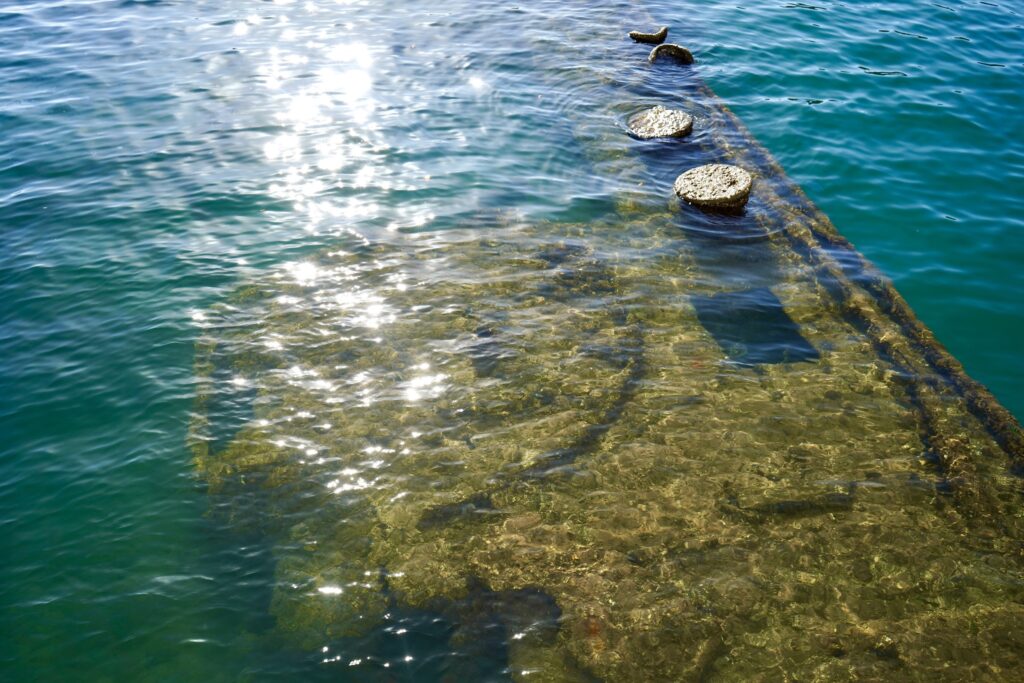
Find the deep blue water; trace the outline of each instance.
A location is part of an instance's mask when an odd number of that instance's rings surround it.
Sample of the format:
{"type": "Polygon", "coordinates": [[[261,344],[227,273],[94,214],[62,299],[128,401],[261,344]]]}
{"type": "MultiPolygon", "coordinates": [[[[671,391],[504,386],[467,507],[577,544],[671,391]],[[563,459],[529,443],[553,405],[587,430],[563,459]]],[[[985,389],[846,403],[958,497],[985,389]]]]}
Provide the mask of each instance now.
{"type": "MultiPolygon", "coordinates": [[[[5,2],[0,9],[0,313],[0,454],[0,676],[11,681],[238,680],[292,679],[366,680],[368,674],[260,648],[270,567],[261,541],[228,535],[209,516],[204,486],[196,478],[185,439],[195,390],[193,363],[203,312],[259,273],[354,236],[441,231],[507,211],[521,220],[584,220],[606,212],[616,182],[588,172],[565,115],[565,96],[536,75],[529,42],[508,34],[510,5],[502,3],[415,3],[403,8],[374,2],[140,1],[5,2]]],[[[653,0],[642,5],[697,55],[700,72],[847,238],[884,271],[942,343],[1014,413],[1024,414],[1024,374],[1019,340],[1024,320],[1024,145],[1020,7],[1010,2],[886,3],[678,3],[653,0]]],[[[436,680],[446,671],[439,658],[451,625],[414,614],[394,617],[416,626],[405,639],[384,628],[350,649],[391,663],[397,680],[436,680]]],[[[523,3],[523,7],[617,36],[632,27],[611,8],[596,15],[583,3],[523,3]]],[[[481,676],[502,676],[499,651],[480,665],[481,676]]]]}

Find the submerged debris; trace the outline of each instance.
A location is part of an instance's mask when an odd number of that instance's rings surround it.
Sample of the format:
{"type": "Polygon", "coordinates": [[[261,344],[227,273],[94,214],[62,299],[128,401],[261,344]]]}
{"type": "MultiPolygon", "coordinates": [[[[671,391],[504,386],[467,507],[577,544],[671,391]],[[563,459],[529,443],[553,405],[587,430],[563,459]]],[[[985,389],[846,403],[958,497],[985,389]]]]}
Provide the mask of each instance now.
{"type": "Polygon", "coordinates": [[[692,64],[694,60],[692,53],[687,49],[676,44],[661,44],[654,48],[649,55],[649,62],[653,63],[660,59],[670,59],[682,64],[692,64]]]}
{"type": "Polygon", "coordinates": [[[748,200],[752,185],[752,178],[748,172],[736,166],[724,164],[710,164],[691,169],[680,175],[675,181],[674,188],[676,194],[689,203],[703,208],[720,209],[735,209],[743,207],[748,200]]]}
{"type": "Polygon", "coordinates": [[[660,44],[664,42],[667,37],[669,28],[666,26],[662,26],[659,30],[653,33],[645,33],[638,31],[632,31],[628,34],[630,38],[639,43],[660,44]]]}
{"type": "Polygon", "coordinates": [[[678,110],[668,109],[661,104],[633,115],[628,122],[628,126],[632,134],[641,139],[649,139],[665,137],[684,137],[692,131],[694,118],[685,112],[678,110]]]}

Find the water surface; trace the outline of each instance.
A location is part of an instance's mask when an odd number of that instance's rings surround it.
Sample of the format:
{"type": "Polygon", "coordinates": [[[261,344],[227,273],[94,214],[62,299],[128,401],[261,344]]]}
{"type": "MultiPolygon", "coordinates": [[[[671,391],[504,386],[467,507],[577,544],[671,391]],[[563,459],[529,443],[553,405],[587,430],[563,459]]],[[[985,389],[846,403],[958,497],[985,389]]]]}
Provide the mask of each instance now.
{"type": "MultiPolygon", "coordinates": [[[[540,621],[523,623],[545,636],[560,623],[548,592],[522,590],[469,605],[483,615],[480,622],[414,599],[414,604],[366,603],[376,625],[311,641],[281,627],[281,558],[303,557],[285,503],[210,496],[186,443],[212,327],[222,349],[230,339],[262,343],[263,364],[238,372],[245,355],[229,349],[209,368],[227,390],[218,393],[216,433],[210,435],[216,453],[263,411],[308,401],[281,388],[339,379],[267,372],[292,366],[272,357],[297,333],[300,358],[323,368],[346,364],[318,356],[319,327],[386,342],[359,352],[382,370],[362,399],[393,402],[368,417],[399,419],[413,432],[434,420],[443,433],[446,413],[398,410],[404,404],[453,399],[446,391],[478,385],[489,403],[460,432],[423,439],[464,459],[475,441],[482,469],[460,483],[467,493],[422,505],[436,513],[393,526],[443,534],[465,513],[503,507],[468,493],[483,487],[501,498],[542,469],[589,471],[624,483],[617,497],[590,506],[622,538],[585,539],[621,554],[600,561],[615,569],[660,566],[649,553],[668,551],[673,572],[705,567],[711,578],[679,595],[679,611],[696,610],[693,633],[674,623],[667,632],[701,644],[717,603],[771,621],[780,604],[807,607],[782,628],[758,623],[737,651],[780,652],[799,624],[851,623],[833,605],[857,604],[856,621],[892,623],[947,600],[951,615],[973,600],[1001,638],[1012,638],[1013,618],[996,610],[1001,593],[1020,596],[1019,571],[1010,548],[991,545],[992,520],[981,518],[979,543],[941,554],[882,555],[881,565],[834,557],[834,565],[799,569],[859,592],[837,598],[799,580],[751,582],[744,535],[767,525],[796,545],[762,562],[776,567],[808,557],[809,539],[873,518],[903,524],[891,532],[872,528],[862,542],[891,548],[905,537],[924,546],[958,530],[926,512],[946,500],[917,440],[909,408],[889,414],[885,369],[863,352],[862,392],[855,403],[845,395],[851,385],[819,386],[825,410],[811,426],[761,412],[783,368],[816,368],[804,345],[832,354],[835,328],[815,327],[817,304],[779,282],[801,275],[758,249],[706,247],[694,233],[623,216],[625,196],[653,215],[665,208],[674,160],[639,148],[608,123],[634,103],[608,100],[627,92],[638,98],[672,97],[671,80],[644,81],[644,53],[619,38],[646,11],[698,54],[700,71],[839,227],[894,280],[940,339],[1012,410],[1024,405],[1015,339],[1021,329],[1020,18],[1012,4],[417,4],[396,11],[370,2],[37,2],[5,6],[0,16],[4,439],[2,516],[4,676],[13,680],[508,679],[514,603],[540,621]],[[745,336],[730,323],[697,337],[687,300],[743,286],[776,288],[802,331],[798,343],[773,311],[774,302],[759,308],[764,334],[745,336]],[[687,446],[709,454],[720,433],[707,426],[730,417],[757,419],[717,447],[715,459],[662,460],[687,446]],[[687,503],[670,513],[640,508],[644,488],[658,482],[687,503]],[[880,441],[851,459],[831,421],[880,441]],[[864,491],[886,491],[848,514],[845,498],[852,481],[864,491]],[[318,293],[348,294],[343,308],[316,308],[318,293]],[[657,372],[692,357],[689,379],[657,372]],[[529,451],[506,473],[509,442],[529,451]],[[262,294],[295,297],[268,314],[262,294]],[[385,332],[414,306],[434,306],[385,332]],[[761,383],[753,405],[743,405],[744,388],[761,383]],[[772,362],[787,344],[804,352],[772,362]],[[655,425],[661,443],[640,436],[655,425]],[[236,327],[215,326],[240,312],[236,327]],[[667,300],[666,313],[643,308],[667,300]]],[[[816,645],[895,666],[879,630],[816,645]]],[[[523,502],[507,533],[554,532],[531,515],[572,507],[556,494],[523,502]]],[[[323,490],[372,481],[364,464],[353,474],[314,480],[323,490]]],[[[600,615],[580,615],[577,642],[600,643],[600,615]]],[[[410,471],[422,483],[445,480],[432,456],[410,471]]],[[[777,664],[797,668],[821,655],[810,644],[777,664]]],[[[1008,677],[1005,639],[989,661],[1008,677]]],[[[944,659],[974,662],[972,652],[950,649],[944,659]]],[[[533,539],[534,548],[566,547],[563,539],[533,539]]],[[[398,444],[365,442],[360,448],[394,449],[398,444]]]]}

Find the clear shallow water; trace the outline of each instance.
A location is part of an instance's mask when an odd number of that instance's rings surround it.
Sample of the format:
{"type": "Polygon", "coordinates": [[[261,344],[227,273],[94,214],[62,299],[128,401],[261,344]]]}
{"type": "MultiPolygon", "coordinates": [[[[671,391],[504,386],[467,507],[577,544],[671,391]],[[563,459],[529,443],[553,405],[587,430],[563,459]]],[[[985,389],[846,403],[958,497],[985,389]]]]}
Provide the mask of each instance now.
{"type": "MultiPolygon", "coordinates": [[[[443,250],[445,229],[528,226],[540,220],[585,221],[606,216],[630,182],[586,153],[588,114],[573,112],[577,99],[599,111],[601,91],[559,74],[536,52],[538,44],[563,37],[536,19],[541,13],[608,41],[629,27],[628,10],[476,5],[444,11],[414,6],[402,17],[372,5],[235,3],[41,3],[7,8],[0,22],[5,66],[0,217],[2,221],[4,424],[4,665],[17,680],[221,679],[303,676],[432,680],[464,669],[501,678],[508,660],[501,637],[460,651],[449,639],[457,624],[433,613],[396,612],[393,622],[321,658],[267,640],[274,556],[262,534],[239,538],[214,514],[185,444],[195,392],[195,341],[209,317],[244,283],[264,283],[275,272],[310,278],[303,266],[324,248],[355,249],[364,239],[394,245],[412,236],[443,250]],[[347,668],[349,661],[366,658],[377,665],[347,668]]],[[[1020,328],[1020,226],[1019,63],[1011,60],[1020,22],[1010,6],[978,4],[905,8],[893,6],[648,7],[699,55],[701,72],[847,236],[888,273],[943,342],[1012,409],[1022,405],[1013,333],[1020,328]]],[[[523,237],[524,258],[575,234],[553,229],[523,237]]],[[[620,72],[597,58],[595,82],[642,67],[642,50],[620,72]]],[[[724,279],[737,271],[706,260],[701,267],[724,279]]]]}

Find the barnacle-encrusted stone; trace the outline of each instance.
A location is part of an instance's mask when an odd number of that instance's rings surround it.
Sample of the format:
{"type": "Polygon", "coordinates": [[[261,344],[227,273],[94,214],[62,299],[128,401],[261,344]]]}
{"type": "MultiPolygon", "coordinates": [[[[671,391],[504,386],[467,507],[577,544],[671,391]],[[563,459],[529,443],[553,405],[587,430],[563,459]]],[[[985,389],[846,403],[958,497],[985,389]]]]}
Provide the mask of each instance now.
{"type": "Polygon", "coordinates": [[[748,172],[736,166],[721,164],[710,164],[691,169],[680,175],[675,181],[674,190],[682,198],[691,204],[706,208],[736,209],[744,206],[748,200],[752,185],[752,178],[748,172]]]}
{"type": "Polygon", "coordinates": [[[678,62],[682,64],[691,64],[695,61],[690,50],[676,44],[661,44],[654,48],[649,55],[649,62],[653,63],[659,59],[670,59],[678,62]]]}
{"type": "Polygon", "coordinates": [[[662,26],[659,30],[653,33],[645,33],[638,31],[632,31],[627,35],[636,42],[652,44],[662,44],[667,37],[668,31],[668,26],[662,26]]]}
{"type": "Polygon", "coordinates": [[[628,127],[633,135],[642,139],[648,139],[664,137],[684,137],[692,131],[693,125],[693,120],[692,116],[683,111],[671,109],[658,105],[633,115],[628,122],[628,127]]]}

